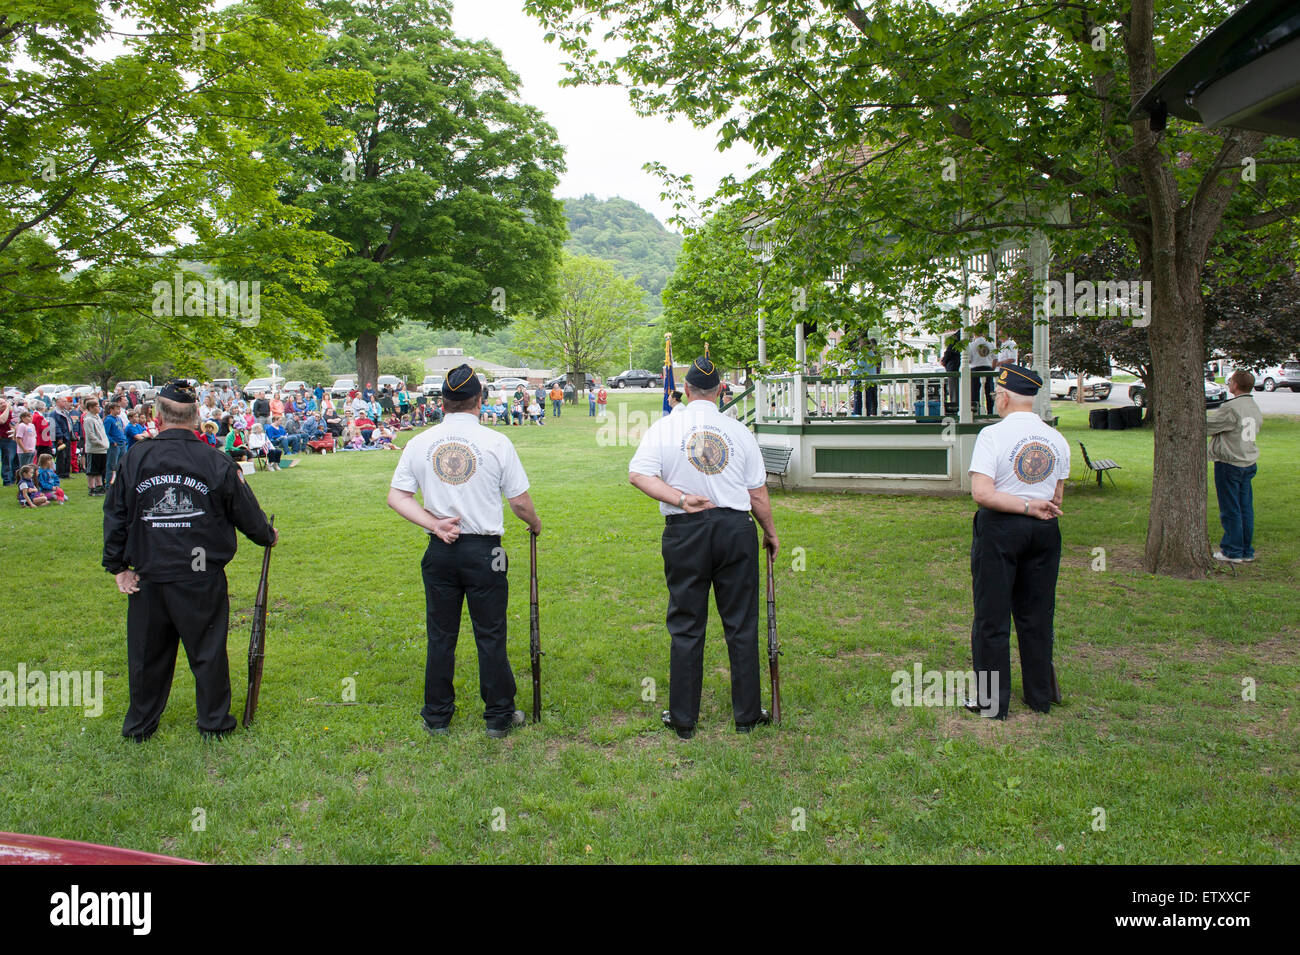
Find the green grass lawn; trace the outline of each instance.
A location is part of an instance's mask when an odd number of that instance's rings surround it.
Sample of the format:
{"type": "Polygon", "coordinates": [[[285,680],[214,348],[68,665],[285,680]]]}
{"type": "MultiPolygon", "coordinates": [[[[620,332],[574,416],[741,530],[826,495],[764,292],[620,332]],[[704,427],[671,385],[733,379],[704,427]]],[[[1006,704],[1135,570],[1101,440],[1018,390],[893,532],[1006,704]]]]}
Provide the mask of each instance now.
{"type": "MultiPolygon", "coordinates": [[[[465,619],[457,668],[458,713],[449,737],[433,740],[420,729],[424,656],[423,599],[418,562],[426,538],[383,504],[397,454],[376,452],[313,457],[292,470],[249,478],[283,535],[272,561],[268,652],[257,725],[218,744],[201,743],[194,728],[193,681],[182,658],[160,733],[143,746],[119,738],[127,698],[124,599],[100,567],[101,506],[73,479],[71,505],[32,512],[5,501],[0,556],[9,583],[0,668],[104,670],[105,714],[89,719],[78,709],[0,707],[0,829],[113,844],[214,862],[731,861],[1191,863],[1300,861],[1297,736],[1300,695],[1296,463],[1300,458],[1300,419],[1267,419],[1256,489],[1258,563],[1225,568],[1199,583],[1153,578],[1140,570],[1151,475],[1151,432],[1087,432],[1085,407],[1056,403],[1081,476],[1077,441],[1123,465],[1114,487],[1067,490],[1057,614],[1057,666],[1066,701],[1043,718],[1021,704],[1016,660],[1011,718],[995,725],[959,710],[894,708],[892,671],[970,667],[970,500],[772,492],[783,551],[777,563],[785,725],[741,736],[732,732],[725,646],[713,620],[707,647],[701,731],[686,743],[659,726],[667,696],[668,647],[657,507],[626,484],[631,447],[602,446],[584,406],[543,428],[511,428],[542,516],[541,560],[544,720],[499,743],[484,738],[472,637],[465,619]],[[340,705],[346,679],[355,679],[357,705],[340,705]],[[1256,701],[1242,701],[1243,679],[1254,680],[1256,701]],[[657,682],[658,701],[642,699],[647,678],[657,682]],[[792,570],[793,548],[803,548],[806,570],[792,570]],[[1094,570],[1095,548],[1105,548],[1105,570],[1094,570]]],[[[513,659],[524,709],[529,698],[527,532],[507,513],[513,659]]],[[[243,707],[248,622],[261,560],[247,541],[229,569],[235,714],[243,707]]],[[[658,397],[611,395],[611,408],[654,409],[658,397]]],[[[1218,541],[1217,512],[1210,500],[1211,539],[1218,541]]]]}

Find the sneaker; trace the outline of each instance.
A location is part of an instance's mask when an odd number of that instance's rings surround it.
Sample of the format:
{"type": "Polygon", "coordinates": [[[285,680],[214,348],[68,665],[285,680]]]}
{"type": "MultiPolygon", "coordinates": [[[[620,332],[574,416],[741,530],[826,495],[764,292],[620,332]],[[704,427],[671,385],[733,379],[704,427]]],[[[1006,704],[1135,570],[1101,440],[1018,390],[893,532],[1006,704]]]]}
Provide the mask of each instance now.
{"type": "Polygon", "coordinates": [[[445,736],[449,735],[449,724],[430,724],[421,718],[421,726],[432,736],[445,736]]]}
{"type": "Polygon", "coordinates": [[[669,710],[663,710],[661,716],[661,720],[665,727],[673,728],[681,739],[688,740],[692,738],[696,729],[693,726],[687,727],[678,726],[672,723],[669,710]]]}
{"type": "Polygon", "coordinates": [[[1242,563],[1247,562],[1246,559],[1230,557],[1226,555],[1221,551],[1216,550],[1213,555],[1214,559],[1221,562],[1242,563]]]}
{"type": "Polygon", "coordinates": [[[1253,554],[1249,556],[1243,556],[1241,559],[1242,562],[1253,562],[1256,560],[1256,556],[1253,554]]]}
{"type": "Polygon", "coordinates": [[[486,730],[486,734],[489,738],[496,739],[502,739],[507,737],[512,729],[524,726],[526,722],[525,714],[520,710],[515,710],[509,723],[503,727],[493,727],[489,726],[486,730]]]}

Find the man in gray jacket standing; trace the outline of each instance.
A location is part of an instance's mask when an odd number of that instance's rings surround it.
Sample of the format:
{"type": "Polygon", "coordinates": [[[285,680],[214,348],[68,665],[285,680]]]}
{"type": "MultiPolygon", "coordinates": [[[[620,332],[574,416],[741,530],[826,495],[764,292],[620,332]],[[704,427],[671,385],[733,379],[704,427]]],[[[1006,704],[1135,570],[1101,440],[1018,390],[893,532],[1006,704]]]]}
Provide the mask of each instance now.
{"type": "Polygon", "coordinates": [[[1212,555],[1216,560],[1235,563],[1251,562],[1256,558],[1252,543],[1254,520],[1252,482],[1257,470],[1259,453],[1256,441],[1263,419],[1262,412],[1252,396],[1254,377],[1249,371],[1239,370],[1230,375],[1227,385],[1232,398],[1219,407],[1207,412],[1207,432],[1210,436],[1209,455],[1214,464],[1214,480],[1224,534],[1219,549],[1212,555]]]}

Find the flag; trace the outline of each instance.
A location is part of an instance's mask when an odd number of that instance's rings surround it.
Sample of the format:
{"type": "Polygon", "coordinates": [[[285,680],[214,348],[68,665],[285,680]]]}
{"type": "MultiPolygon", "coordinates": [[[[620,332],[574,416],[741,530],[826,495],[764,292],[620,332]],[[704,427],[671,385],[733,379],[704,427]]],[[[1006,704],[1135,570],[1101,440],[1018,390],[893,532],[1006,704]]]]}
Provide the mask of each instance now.
{"type": "Polygon", "coordinates": [[[673,373],[671,350],[671,334],[665,334],[665,359],[663,381],[664,379],[663,414],[670,414],[671,408],[669,397],[675,389],[673,373]]]}

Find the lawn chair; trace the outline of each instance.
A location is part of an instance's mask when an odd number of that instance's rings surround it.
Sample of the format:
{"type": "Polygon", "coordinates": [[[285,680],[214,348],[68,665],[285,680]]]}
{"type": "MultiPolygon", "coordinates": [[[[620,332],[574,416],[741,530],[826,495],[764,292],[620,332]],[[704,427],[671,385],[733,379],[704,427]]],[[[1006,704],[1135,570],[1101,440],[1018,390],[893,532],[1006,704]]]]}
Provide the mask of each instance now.
{"type": "Polygon", "coordinates": [[[1095,473],[1098,487],[1102,486],[1103,473],[1108,476],[1112,482],[1112,486],[1117,487],[1112,477],[1108,472],[1122,467],[1115,462],[1108,459],[1093,461],[1089,456],[1084,444],[1080,441],[1080,447],[1083,454],[1085,465],[1088,471],[1081,479],[1081,483],[1085,483],[1088,479],[1089,474],[1095,473]]]}

